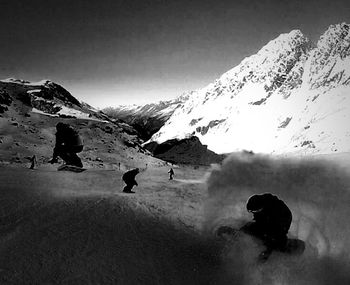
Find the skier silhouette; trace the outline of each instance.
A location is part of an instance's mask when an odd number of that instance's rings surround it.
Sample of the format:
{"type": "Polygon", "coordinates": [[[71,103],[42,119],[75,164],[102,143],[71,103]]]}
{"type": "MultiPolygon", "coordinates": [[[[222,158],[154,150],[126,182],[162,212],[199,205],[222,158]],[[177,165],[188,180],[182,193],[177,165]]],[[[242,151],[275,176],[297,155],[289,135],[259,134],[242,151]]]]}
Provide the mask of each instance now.
{"type": "Polygon", "coordinates": [[[31,163],[30,169],[34,169],[36,164],[37,164],[37,160],[35,155],[34,155],[30,158],[29,159],[31,163]]]}
{"type": "Polygon", "coordinates": [[[247,210],[253,214],[253,222],[250,222],[243,226],[240,230],[262,240],[267,249],[260,254],[260,260],[266,260],[273,250],[285,251],[287,246],[288,237],[287,236],[292,220],[292,213],[286,204],[276,196],[268,193],[258,195],[254,195],[249,198],[246,206],[247,210]]]}
{"type": "Polygon", "coordinates": [[[169,172],[168,170],[169,176],[169,180],[173,180],[174,172],[172,168],[170,168],[169,172]]]}
{"type": "Polygon", "coordinates": [[[83,145],[82,140],[77,131],[72,127],[68,124],[60,122],[56,126],[56,141],[53,153],[53,158],[48,162],[53,163],[58,163],[57,157],[61,157],[67,165],[70,165],[79,167],[83,167],[82,160],[75,154],[83,151],[83,145]]]}
{"type": "Polygon", "coordinates": [[[260,261],[266,261],[274,249],[275,250],[285,252],[297,252],[301,253],[305,250],[305,245],[303,241],[294,239],[290,241],[287,236],[292,220],[292,213],[286,204],[276,196],[268,193],[258,195],[254,195],[249,198],[246,205],[247,211],[253,214],[253,221],[247,223],[238,230],[235,229],[229,226],[222,226],[217,230],[216,234],[221,237],[228,237],[233,236],[238,232],[242,232],[255,237],[262,241],[266,249],[260,253],[259,258],[260,261]]]}
{"type": "Polygon", "coordinates": [[[134,193],[136,192],[132,191],[133,186],[138,186],[138,184],[135,179],[136,175],[139,173],[139,169],[137,168],[130,170],[123,174],[122,179],[126,184],[126,185],[123,190],[124,193],[134,193]]]}

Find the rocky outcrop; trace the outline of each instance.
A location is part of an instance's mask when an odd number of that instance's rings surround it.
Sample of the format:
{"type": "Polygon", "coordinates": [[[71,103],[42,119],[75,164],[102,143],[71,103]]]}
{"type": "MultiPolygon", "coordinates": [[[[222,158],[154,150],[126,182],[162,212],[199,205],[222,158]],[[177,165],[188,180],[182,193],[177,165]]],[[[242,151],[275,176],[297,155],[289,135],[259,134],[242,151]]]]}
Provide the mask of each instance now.
{"type": "Polygon", "coordinates": [[[0,90],[0,113],[3,113],[8,110],[8,106],[10,106],[13,100],[12,99],[8,93],[6,91],[0,90]]]}
{"type": "Polygon", "coordinates": [[[159,144],[152,142],[144,145],[144,148],[148,150],[156,157],[171,163],[180,164],[205,165],[209,165],[213,163],[220,163],[224,159],[224,155],[219,155],[207,149],[207,146],[201,144],[200,140],[195,136],[179,140],[175,139],[169,140],[163,143],[159,144]]]}

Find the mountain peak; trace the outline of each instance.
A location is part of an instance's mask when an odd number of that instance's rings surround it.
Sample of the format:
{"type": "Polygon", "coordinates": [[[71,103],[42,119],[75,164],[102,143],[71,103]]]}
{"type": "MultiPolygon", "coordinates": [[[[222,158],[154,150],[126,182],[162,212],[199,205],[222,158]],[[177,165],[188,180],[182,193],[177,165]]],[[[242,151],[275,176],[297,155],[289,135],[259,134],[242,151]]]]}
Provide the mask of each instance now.
{"type": "Polygon", "coordinates": [[[337,24],[333,25],[330,25],[330,26],[325,32],[323,36],[334,37],[339,37],[344,38],[347,36],[349,36],[350,25],[344,22],[342,23],[337,24]]]}
{"type": "Polygon", "coordinates": [[[210,149],[218,153],[223,153],[245,149],[266,153],[281,153],[290,152],[321,153],[344,152],[349,150],[350,134],[346,128],[349,117],[349,96],[347,96],[350,85],[350,45],[349,24],[344,23],[330,26],[321,38],[317,46],[313,46],[299,29],[281,35],[267,43],[258,53],[246,58],[238,65],[225,73],[213,83],[201,89],[196,90],[182,106],[176,110],[166,123],[150,140],[160,143],[173,138],[181,139],[189,135],[195,135],[210,149]]]}
{"type": "Polygon", "coordinates": [[[317,46],[326,56],[340,54],[342,58],[350,54],[349,45],[350,47],[350,25],[345,23],[339,23],[341,24],[331,25],[321,37],[317,44],[317,46]]]}
{"type": "Polygon", "coordinates": [[[292,30],[291,32],[287,33],[283,33],[273,40],[269,42],[259,50],[258,55],[265,55],[266,53],[271,54],[276,54],[276,56],[278,56],[276,53],[280,54],[281,52],[286,53],[288,53],[293,50],[302,48],[304,51],[306,47],[310,45],[310,43],[309,39],[305,36],[303,34],[300,30],[292,30]]]}

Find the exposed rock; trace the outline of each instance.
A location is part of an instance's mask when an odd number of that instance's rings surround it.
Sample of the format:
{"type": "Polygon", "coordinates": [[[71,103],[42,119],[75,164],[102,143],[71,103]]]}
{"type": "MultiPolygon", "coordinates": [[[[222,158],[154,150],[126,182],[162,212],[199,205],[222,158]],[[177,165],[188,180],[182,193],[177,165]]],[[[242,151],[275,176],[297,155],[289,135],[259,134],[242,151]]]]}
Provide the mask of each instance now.
{"type": "Polygon", "coordinates": [[[55,114],[61,110],[61,107],[57,106],[56,107],[56,103],[52,101],[44,100],[35,96],[31,96],[31,106],[46,113],[53,114],[55,114]]]}
{"type": "Polygon", "coordinates": [[[0,90],[0,103],[1,105],[5,105],[10,106],[10,104],[11,104],[13,100],[7,92],[3,90],[0,90]]]}
{"type": "Polygon", "coordinates": [[[218,155],[211,151],[207,149],[207,146],[201,144],[199,140],[196,136],[192,136],[192,137],[180,140],[175,139],[169,140],[161,144],[153,142],[144,145],[144,148],[151,152],[154,156],[165,161],[173,163],[177,163],[199,165],[209,165],[212,163],[219,163],[224,159],[224,155],[218,155]]]}
{"type": "Polygon", "coordinates": [[[76,116],[61,114],[59,114],[59,117],[62,118],[78,118],[76,116]]]}
{"type": "Polygon", "coordinates": [[[8,107],[6,106],[0,105],[0,113],[5,113],[3,112],[8,111],[8,107]]]}
{"type": "Polygon", "coordinates": [[[3,112],[8,111],[8,107],[6,106],[10,106],[13,100],[7,92],[3,90],[0,90],[0,113],[5,113],[3,112]]]}

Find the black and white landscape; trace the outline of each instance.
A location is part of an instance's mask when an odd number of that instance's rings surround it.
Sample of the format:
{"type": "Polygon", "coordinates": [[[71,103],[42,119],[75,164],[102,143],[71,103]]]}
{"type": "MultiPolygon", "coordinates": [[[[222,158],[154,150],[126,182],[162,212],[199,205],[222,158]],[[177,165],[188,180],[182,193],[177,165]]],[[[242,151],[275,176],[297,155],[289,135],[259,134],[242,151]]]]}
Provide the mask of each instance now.
{"type": "Polygon", "coordinates": [[[199,137],[201,142],[217,153],[227,153],[235,151],[248,150],[256,152],[283,154],[319,154],[341,152],[350,152],[350,133],[348,128],[350,103],[349,98],[350,75],[349,24],[343,23],[330,26],[315,45],[299,30],[294,30],[289,33],[281,35],[264,46],[254,55],[246,58],[238,65],[204,88],[186,93],[175,100],[152,105],[123,107],[114,108],[114,114],[110,108],[105,110],[112,115],[120,116],[133,125],[157,120],[158,126],[163,125],[149,140],[159,143],[175,138],[182,139],[193,135],[199,137]],[[132,120],[124,114],[132,114],[132,120]]]}
{"type": "MultiPolygon", "coordinates": [[[[209,80],[191,91],[184,90],[172,98],[158,96],[172,84],[184,79],[179,77],[169,84],[166,75],[159,73],[161,80],[153,81],[154,70],[147,63],[151,58],[154,65],[168,56],[175,66],[168,66],[170,73],[178,69],[176,42],[182,47],[189,46],[189,51],[181,51],[194,73],[199,62],[189,57],[205,51],[197,48],[210,37],[205,32],[193,38],[187,37],[199,31],[198,23],[211,31],[211,35],[229,33],[204,25],[220,22],[220,16],[242,27],[249,22],[238,14],[260,17],[255,8],[262,4],[252,0],[252,5],[223,2],[214,6],[205,0],[200,6],[179,1],[158,1],[130,2],[118,1],[91,5],[78,2],[63,7],[68,12],[62,19],[62,29],[56,26],[58,19],[48,19],[58,14],[63,4],[33,8],[18,1],[12,10],[5,5],[3,11],[19,11],[19,22],[13,22],[14,35],[3,37],[11,47],[17,41],[42,50],[49,46],[48,57],[35,57],[36,50],[30,49],[27,56],[19,53],[25,45],[18,49],[17,55],[4,61],[0,74],[9,74],[0,81],[0,284],[272,284],[350,284],[350,224],[350,24],[342,21],[334,22],[318,35],[309,35],[296,27],[268,40],[260,45],[257,51],[236,60],[214,80],[209,80]],[[214,234],[220,226],[240,227],[253,219],[246,209],[246,203],[250,196],[267,192],[275,194],[287,204],[294,216],[288,236],[305,242],[306,248],[301,256],[274,251],[266,262],[259,262],[258,257],[265,247],[255,239],[243,234],[225,240],[214,234]],[[55,142],[56,125],[59,121],[69,124],[78,131],[84,141],[84,150],[78,154],[87,170],[80,173],[56,170],[60,164],[49,164],[55,142]],[[147,80],[164,84],[159,90],[152,89],[160,99],[143,103],[140,93],[140,105],[131,100],[147,80]],[[133,168],[140,168],[134,194],[123,193],[122,174],[133,168]],[[119,74],[113,79],[125,87],[108,100],[106,69],[114,69],[119,74]],[[42,30],[36,29],[40,41],[33,43],[21,19],[31,27],[41,23],[42,30]],[[41,32],[56,32],[58,46],[51,45],[49,33],[44,42],[41,32]],[[179,34],[169,36],[158,24],[179,29],[179,34]],[[112,61],[111,50],[117,54],[122,68],[108,65],[112,61]],[[43,69],[55,77],[38,81],[32,79],[37,72],[47,77],[43,69]],[[116,35],[117,48],[104,44],[110,34],[116,35]],[[39,17],[33,19],[33,10],[49,22],[45,27],[39,17]],[[146,60],[136,53],[158,55],[146,60]],[[169,168],[175,171],[174,180],[169,180],[169,168]],[[34,169],[30,169],[33,154],[37,162],[34,169]],[[92,70],[89,62],[84,62],[89,56],[96,68],[92,70]],[[72,78],[61,81],[54,78],[65,78],[65,71],[72,78]],[[71,60],[72,70],[62,68],[71,60]],[[192,19],[184,15],[196,9],[192,19]],[[80,50],[79,41],[84,43],[86,50],[80,50]],[[145,81],[135,70],[147,75],[145,81]],[[134,85],[128,76],[135,74],[134,85]],[[169,43],[156,41],[169,38],[169,43]],[[130,105],[126,99],[130,91],[130,105]]],[[[289,24],[300,12],[299,20],[311,10],[320,15],[328,10],[339,17],[349,9],[342,1],[329,8],[323,0],[318,8],[313,5],[289,3],[286,9],[275,1],[268,2],[262,15],[284,15],[289,24]],[[335,13],[340,5],[345,11],[335,13]]],[[[272,24],[284,22],[276,16],[260,24],[276,31],[281,31],[272,24]]],[[[216,58],[228,51],[218,41],[216,58]]],[[[220,66],[209,60],[208,70],[200,70],[201,75],[220,66]]],[[[184,71],[187,81],[198,81],[197,75],[184,71]]],[[[322,26],[309,20],[304,23],[306,27],[322,26]]],[[[11,48],[0,48],[2,59],[11,48]]],[[[258,21],[249,30],[259,30],[258,21]]],[[[259,36],[255,31],[250,38],[259,36]]]]}

